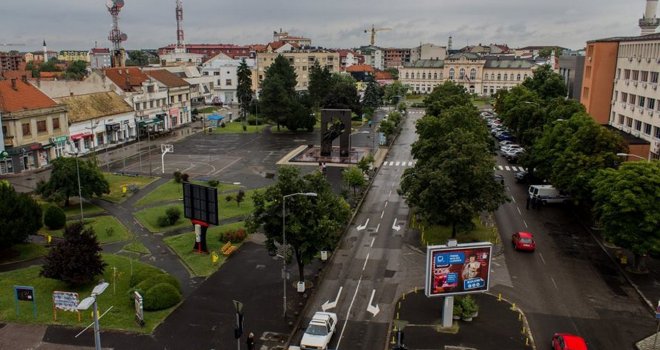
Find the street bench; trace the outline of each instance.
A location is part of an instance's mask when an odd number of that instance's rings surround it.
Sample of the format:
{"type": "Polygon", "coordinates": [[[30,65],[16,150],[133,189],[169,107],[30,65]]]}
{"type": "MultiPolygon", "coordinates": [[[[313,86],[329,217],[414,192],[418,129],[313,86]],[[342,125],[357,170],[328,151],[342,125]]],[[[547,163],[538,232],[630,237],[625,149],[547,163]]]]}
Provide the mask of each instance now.
{"type": "Polygon", "coordinates": [[[228,256],[238,249],[238,247],[231,244],[232,243],[228,241],[225,245],[222,246],[220,250],[221,252],[224,256],[228,256]]]}

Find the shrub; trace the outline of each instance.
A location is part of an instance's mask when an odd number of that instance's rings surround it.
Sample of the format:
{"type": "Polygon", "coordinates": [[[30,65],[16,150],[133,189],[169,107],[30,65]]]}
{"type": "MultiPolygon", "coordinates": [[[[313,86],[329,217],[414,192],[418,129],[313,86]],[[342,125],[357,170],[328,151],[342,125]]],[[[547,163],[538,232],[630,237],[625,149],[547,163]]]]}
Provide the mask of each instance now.
{"type": "Polygon", "coordinates": [[[181,292],[181,286],[179,281],[173,276],[165,273],[160,273],[162,274],[157,274],[153,276],[149,277],[136,285],[135,288],[140,290],[147,291],[158,284],[165,283],[169,284],[176,288],[177,291],[181,292]]]}
{"type": "Polygon", "coordinates": [[[219,185],[219,181],[214,179],[213,180],[209,180],[208,179],[207,184],[212,187],[217,187],[219,185]]]}
{"type": "Polygon", "coordinates": [[[132,287],[136,286],[136,285],[145,280],[158,274],[164,274],[162,271],[149,268],[145,268],[141,269],[135,270],[130,278],[129,282],[129,286],[132,287]]]}
{"type": "Polygon", "coordinates": [[[170,222],[170,220],[167,215],[162,215],[157,218],[157,225],[160,227],[166,227],[171,225],[170,222]]]}
{"type": "Polygon", "coordinates": [[[225,199],[227,202],[231,202],[233,200],[233,196],[231,195],[227,195],[225,198],[225,199]]]}
{"type": "Polygon", "coordinates": [[[182,173],[180,171],[176,171],[173,173],[174,181],[177,183],[181,183],[182,181],[182,173]]]}
{"type": "Polygon", "coordinates": [[[147,290],[143,297],[144,301],[144,311],[154,311],[166,309],[175,305],[181,301],[181,294],[175,287],[168,283],[159,283],[147,290]]]}
{"type": "Polygon", "coordinates": [[[181,215],[181,210],[177,207],[170,207],[166,209],[166,216],[169,222],[169,225],[174,225],[180,219],[181,215]]]}
{"type": "Polygon", "coordinates": [[[241,228],[239,228],[239,229],[231,231],[226,231],[220,236],[220,240],[223,242],[239,243],[243,241],[247,236],[245,229],[241,228]]]}
{"type": "Polygon", "coordinates": [[[189,182],[189,174],[185,173],[184,172],[181,176],[181,181],[184,182],[189,182]]]}
{"type": "Polygon", "coordinates": [[[44,219],[44,224],[51,230],[55,230],[60,229],[64,227],[66,223],[66,215],[62,209],[54,205],[49,205],[45,212],[44,219]]]}

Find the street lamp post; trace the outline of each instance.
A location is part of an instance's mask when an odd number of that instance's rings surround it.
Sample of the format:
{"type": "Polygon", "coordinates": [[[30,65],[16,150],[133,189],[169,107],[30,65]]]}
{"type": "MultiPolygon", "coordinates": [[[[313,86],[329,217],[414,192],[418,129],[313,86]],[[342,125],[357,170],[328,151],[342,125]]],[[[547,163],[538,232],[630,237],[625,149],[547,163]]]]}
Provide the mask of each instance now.
{"type": "Polygon", "coordinates": [[[286,195],[283,196],[282,222],[283,248],[283,268],[282,272],[283,276],[283,317],[286,317],[286,283],[286,263],[287,253],[286,232],[285,228],[286,222],[285,218],[286,214],[286,199],[293,196],[299,196],[318,197],[317,193],[313,192],[300,192],[286,195]]]}
{"type": "Polygon", "coordinates": [[[650,159],[649,158],[645,158],[634,154],[624,153],[617,153],[616,155],[620,157],[632,157],[637,158],[643,160],[645,160],[650,163],[650,159]]]}
{"type": "Polygon", "coordinates": [[[94,287],[91,296],[84,299],[78,304],[77,309],[82,311],[87,310],[93,305],[94,329],[95,349],[97,350],[101,350],[100,328],[99,323],[98,311],[97,304],[97,296],[103,293],[110,284],[106,282],[103,282],[94,287]]]}
{"type": "MultiPolygon", "coordinates": [[[[76,169],[77,175],[78,189],[80,208],[80,220],[82,223],[84,219],[83,208],[83,200],[81,190],[81,183],[80,179],[79,162],[78,158],[79,153],[77,148],[75,148],[73,154],[75,156],[76,162],[76,169]]],[[[70,143],[68,144],[72,147],[73,147],[70,143]]]]}

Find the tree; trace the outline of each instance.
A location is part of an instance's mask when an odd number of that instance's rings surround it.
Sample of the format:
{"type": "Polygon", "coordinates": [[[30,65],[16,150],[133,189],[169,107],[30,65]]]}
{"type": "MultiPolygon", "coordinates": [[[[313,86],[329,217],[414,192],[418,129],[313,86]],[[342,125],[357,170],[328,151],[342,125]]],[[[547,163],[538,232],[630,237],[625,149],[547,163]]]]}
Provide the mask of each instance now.
{"type": "Polygon", "coordinates": [[[287,59],[279,54],[272,64],[266,70],[260,98],[260,106],[262,114],[268,119],[277,124],[279,131],[281,125],[285,125],[292,112],[296,107],[296,93],[295,89],[297,76],[293,68],[287,59]]]}
{"type": "Polygon", "coordinates": [[[308,91],[312,102],[312,106],[314,109],[318,109],[332,89],[333,85],[333,78],[327,66],[322,68],[317,60],[315,60],[313,65],[309,70],[309,82],[308,91]]]}
{"type": "Polygon", "coordinates": [[[366,185],[366,181],[363,173],[358,167],[352,166],[354,167],[350,167],[343,171],[342,176],[345,183],[353,189],[354,196],[357,195],[357,189],[362,187],[366,185]]]}
{"type": "Polygon", "coordinates": [[[56,65],[58,62],[56,58],[52,58],[46,62],[42,63],[38,69],[42,72],[56,72],[60,71],[60,68],[56,65]]]}
{"type": "Polygon", "coordinates": [[[87,62],[80,60],[78,60],[71,63],[67,68],[65,74],[65,79],[79,80],[83,79],[87,73],[87,62]]]}
{"type": "Polygon", "coordinates": [[[149,59],[147,55],[141,50],[134,50],[128,52],[128,59],[126,63],[127,66],[141,66],[141,67],[145,66],[149,64],[149,59]]]}
{"type": "Polygon", "coordinates": [[[361,173],[366,174],[370,169],[370,168],[374,161],[374,155],[370,153],[358,160],[357,167],[363,172],[361,173]]]}
{"type": "Polygon", "coordinates": [[[358,92],[355,85],[355,81],[351,76],[345,75],[335,74],[331,76],[331,87],[321,103],[322,108],[337,109],[349,109],[358,116],[362,116],[362,106],[358,92]]]}
{"type": "Polygon", "coordinates": [[[540,50],[539,51],[538,56],[544,58],[548,58],[553,54],[553,50],[554,52],[555,57],[560,57],[562,52],[561,48],[557,47],[547,47],[540,50]]]}
{"type": "Polygon", "coordinates": [[[237,206],[240,206],[240,203],[244,201],[245,199],[245,192],[241,189],[240,189],[237,194],[235,198],[235,200],[237,204],[237,206]]]}
{"type": "Polygon", "coordinates": [[[385,68],[385,70],[383,71],[390,73],[393,79],[397,82],[399,78],[399,72],[397,68],[389,67],[391,68],[385,68]]]}
{"type": "Polygon", "coordinates": [[[56,230],[60,229],[64,227],[66,223],[66,215],[62,209],[55,205],[49,205],[44,214],[44,224],[51,230],[56,230]]]}
{"type": "Polygon", "coordinates": [[[599,223],[602,227],[604,236],[610,241],[623,248],[628,249],[634,254],[634,268],[638,271],[646,270],[643,258],[653,249],[658,247],[660,242],[660,209],[657,204],[660,197],[660,162],[639,162],[626,162],[617,169],[606,169],[600,170],[592,182],[595,203],[594,212],[599,223]]]}
{"type": "Polygon", "coordinates": [[[563,97],[567,95],[567,90],[562,76],[554,72],[550,66],[551,65],[544,65],[534,70],[533,77],[529,77],[521,84],[524,86],[536,92],[541,98],[548,99],[559,97],[563,97]]]}
{"type": "Polygon", "coordinates": [[[247,122],[247,118],[252,100],[253,93],[252,88],[252,73],[246,62],[244,58],[240,64],[238,68],[237,75],[238,80],[237,91],[237,95],[241,110],[242,117],[244,124],[247,122]]]}
{"type": "Polygon", "coordinates": [[[0,187],[0,251],[6,250],[15,244],[23,242],[27,239],[29,235],[35,235],[42,226],[42,210],[38,203],[28,195],[23,193],[17,193],[12,186],[7,183],[1,182],[0,187]]]}
{"type": "Polygon", "coordinates": [[[383,89],[384,93],[383,99],[389,104],[394,104],[394,105],[398,104],[407,93],[408,87],[404,85],[399,81],[395,81],[391,84],[385,85],[383,89]]]}
{"type": "Polygon", "coordinates": [[[371,116],[375,111],[382,103],[382,90],[378,84],[376,83],[374,79],[370,77],[367,82],[364,94],[363,101],[363,107],[366,113],[371,116]]]}
{"type": "Polygon", "coordinates": [[[428,95],[424,101],[426,109],[426,114],[431,115],[438,116],[445,110],[455,106],[472,105],[472,100],[466,89],[462,86],[448,80],[444,83],[435,87],[429,96],[428,95]]]}
{"type": "Polygon", "coordinates": [[[287,244],[291,246],[298,266],[300,281],[304,281],[304,267],[321,249],[331,249],[337,244],[342,230],[346,224],[350,215],[350,209],[347,203],[340,197],[335,195],[325,177],[318,171],[301,177],[299,169],[289,166],[284,166],[279,169],[276,184],[270,187],[263,192],[256,192],[253,196],[255,207],[254,211],[247,221],[247,227],[251,233],[261,227],[266,235],[268,248],[274,251],[274,242],[282,242],[282,214],[283,196],[301,192],[312,192],[317,193],[317,197],[299,196],[291,196],[286,199],[286,237],[287,244]]]}
{"type": "MultiPolygon", "coordinates": [[[[46,197],[61,196],[64,198],[64,205],[68,207],[70,197],[78,195],[78,182],[76,162],[76,158],[67,158],[61,157],[52,161],[52,172],[49,180],[39,192],[46,197]]],[[[78,159],[79,168],[81,193],[83,197],[89,197],[95,195],[99,196],[110,193],[109,184],[97,166],[91,161],[78,159]]]]}
{"type": "Polygon", "coordinates": [[[64,230],[64,240],[59,242],[51,249],[39,275],[49,278],[60,280],[72,286],[78,286],[87,284],[93,281],[95,277],[103,273],[107,265],[102,259],[100,252],[102,250],[95,234],[91,227],[84,227],[82,223],[76,222],[76,223],[66,226],[64,230]]]}

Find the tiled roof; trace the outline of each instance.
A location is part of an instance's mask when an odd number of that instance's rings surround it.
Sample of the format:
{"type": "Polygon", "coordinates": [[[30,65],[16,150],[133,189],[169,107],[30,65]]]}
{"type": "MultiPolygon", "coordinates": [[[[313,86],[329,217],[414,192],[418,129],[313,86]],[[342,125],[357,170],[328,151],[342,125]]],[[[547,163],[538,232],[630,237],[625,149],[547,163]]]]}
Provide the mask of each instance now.
{"type": "Polygon", "coordinates": [[[462,53],[457,53],[449,55],[446,60],[458,60],[462,57],[464,57],[469,60],[477,60],[482,59],[480,55],[476,53],[464,52],[460,52],[462,53]]]}
{"type": "Polygon", "coordinates": [[[115,84],[125,91],[132,91],[137,87],[141,87],[143,82],[148,79],[148,76],[142,72],[139,68],[134,67],[122,68],[108,68],[104,69],[104,74],[115,84]]]}
{"type": "Polygon", "coordinates": [[[504,57],[487,57],[484,67],[487,68],[498,68],[521,69],[528,69],[534,66],[534,62],[530,60],[526,60],[504,57]]]}
{"type": "Polygon", "coordinates": [[[109,54],[110,52],[111,51],[107,48],[92,48],[90,52],[93,54],[109,54]]]}
{"type": "Polygon", "coordinates": [[[393,78],[393,76],[388,72],[387,72],[380,71],[375,73],[375,79],[378,80],[392,80],[393,78]]]}
{"type": "Polygon", "coordinates": [[[20,79],[11,79],[9,80],[0,80],[0,111],[11,113],[26,110],[56,107],[57,103],[31,84],[20,79]],[[15,83],[15,88],[11,85],[15,83]]]}
{"type": "Polygon", "coordinates": [[[191,85],[175,74],[163,69],[159,70],[152,70],[144,71],[147,75],[160,82],[168,87],[185,87],[191,85]]]}
{"type": "Polygon", "coordinates": [[[408,63],[404,64],[405,69],[406,68],[443,68],[444,66],[444,61],[442,60],[430,59],[420,59],[413,63],[408,63]]]}
{"type": "Polygon", "coordinates": [[[358,65],[353,65],[346,68],[346,71],[349,72],[374,72],[375,70],[372,66],[364,64],[356,64],[358,65]]]}
{"type": "Polygon", "coordinates": [[[103,92],[97,93],[59,98],[58,101],[68,106],[68,119],[72,122],[77,122],[95,119],[100,117],[132,112],[133,108],[124,101],[120,96],[113,92],[103,92]]]}

